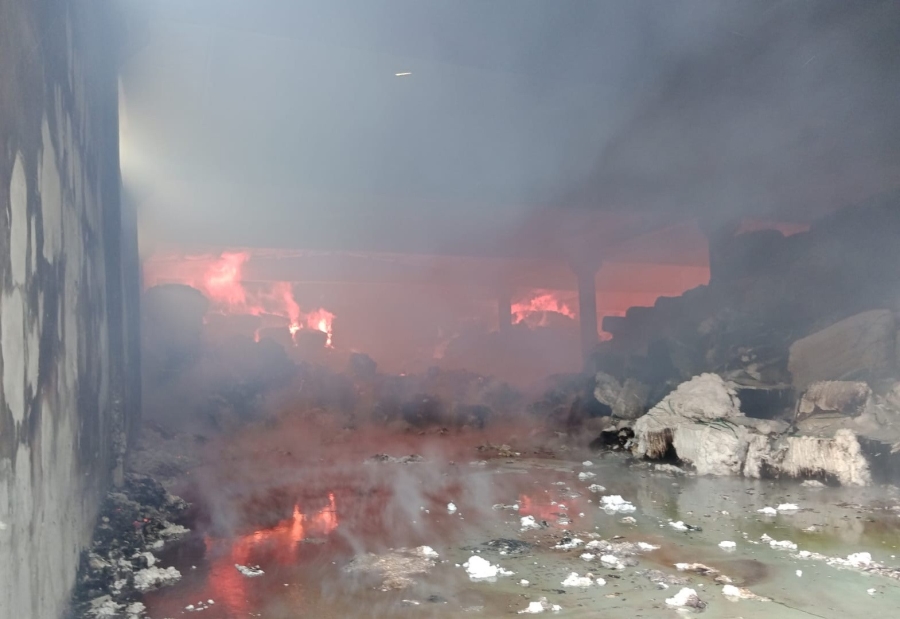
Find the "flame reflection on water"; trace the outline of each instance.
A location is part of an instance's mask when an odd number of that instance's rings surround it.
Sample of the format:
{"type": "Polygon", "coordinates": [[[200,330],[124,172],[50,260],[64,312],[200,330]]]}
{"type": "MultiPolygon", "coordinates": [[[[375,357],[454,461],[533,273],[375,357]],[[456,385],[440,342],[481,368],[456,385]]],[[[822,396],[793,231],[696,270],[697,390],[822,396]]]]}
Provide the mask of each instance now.
{"type": "MultiPolygon", "coordinates": [[[[210,566],[205,585],[192,588],[191,597],[215,600],[216,604],[235,616],[246,615],[250,610],[250,588],[252,579],[245,576],[236,569],[235,565],[256,565],[264,556],[267,567],[272,564],[290,566],[297,562],[304,541],[312,537],[326,537],[337,529],[339,522],[335,494],[329,493],[327,506],[311,514],[304,513],[299,505],[295,505],[291,517],[283,520],[268,528],[260,529],[238,537],[225,539],[208,536],[204,538],[206,556],[210,557],[210,566]]],[[[185,600],[185,605],[195,602],[185,600]]]]}

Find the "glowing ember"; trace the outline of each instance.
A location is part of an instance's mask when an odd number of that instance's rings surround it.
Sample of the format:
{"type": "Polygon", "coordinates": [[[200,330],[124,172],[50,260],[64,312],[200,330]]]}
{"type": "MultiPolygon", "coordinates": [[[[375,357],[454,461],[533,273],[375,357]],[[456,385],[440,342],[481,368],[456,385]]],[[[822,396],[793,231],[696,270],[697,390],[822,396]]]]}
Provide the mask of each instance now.
{"type": "MultiPolygon", "coordinates": [[[[332,348],[334,314],[322,308],[309,312],[303,312],[296,300],[290,282],[270,282],[249,289],[244,283],[242,270],[250,258],[249,252],[224,252],[217,256],[183,256],[161,276],[154,268],[159,268],[164,261],[159,262],[145,269],[145,285],[149,287],[161,283],[179,283],[195,287],[205,294],[210,301],[210,312],[226,315],[253,315],[284,320],[292,338],[302,329],[319,330],[327,335],[326,347],[332,348]]],[[[255,341],[260,341],[262,326],[254,334],[255,341]]]]}
{"type": "Polygon", "coordinates": [[[552,291],[536,291],[530,298],[512,305],[513,324],[525,323],[530,326],[546,326],[550,317],[553,313],[575,319],[577,315],[570,305],[560,299],[559,293],[552,291]]]}

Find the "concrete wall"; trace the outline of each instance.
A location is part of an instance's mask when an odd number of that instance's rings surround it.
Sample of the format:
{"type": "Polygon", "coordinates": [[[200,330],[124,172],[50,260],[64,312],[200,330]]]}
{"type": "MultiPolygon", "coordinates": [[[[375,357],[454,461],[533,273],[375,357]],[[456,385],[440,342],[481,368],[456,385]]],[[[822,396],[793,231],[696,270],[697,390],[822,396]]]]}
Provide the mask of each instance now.
{"type": "Polygon", "coordinates": [[[117,95],[114,32],[109,0],[0,0],[0,377],[0,619],[55,619],[64,612],[76,572],[79,553],[89,542],[100,502],[126,447],[126,432],[135,402],[136,356],[126,337],[126,326],[135,322],[124,310],[136,311],[130,285],[138,274],[124,271],[122,264],[134,265],[133,245],[123,240],[119,198],[117,95]]]}

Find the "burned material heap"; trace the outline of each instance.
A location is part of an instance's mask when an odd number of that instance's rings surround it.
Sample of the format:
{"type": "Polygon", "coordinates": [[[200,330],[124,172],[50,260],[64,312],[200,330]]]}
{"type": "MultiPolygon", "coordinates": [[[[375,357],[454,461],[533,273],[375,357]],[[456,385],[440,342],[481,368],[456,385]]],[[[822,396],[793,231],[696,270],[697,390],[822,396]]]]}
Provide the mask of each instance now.
{"type": "Polygon", "coordinates": [[[814,225],[810,231],[786,237],[775,231],[753,232],[734,237],[732,248],[718,247],[709,285],[685,293],[681,298],[660,298],[653,308],[632,308],[624,318],[607,318],[603,325],[615,338],[600,345],[594,357],[597,401],[611,406],[616,419],[633,419],[634,441],[629,445],[636,456],[651,459],[677,459],[694,467],[699,474],[818,478],[849,485],[866,485],[899,470],[900,412],[895,394],[900,388],[898,317],[900,310],[900,244],[900,195],[893,194],[857,207],[844,209],[814,225]]]}

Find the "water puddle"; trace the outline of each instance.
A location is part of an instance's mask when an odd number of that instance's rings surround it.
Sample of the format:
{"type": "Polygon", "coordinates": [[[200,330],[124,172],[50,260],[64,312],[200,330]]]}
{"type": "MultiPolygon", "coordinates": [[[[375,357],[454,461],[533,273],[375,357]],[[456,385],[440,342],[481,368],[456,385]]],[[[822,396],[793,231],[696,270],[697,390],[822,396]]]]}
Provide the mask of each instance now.
{"type": "Polygon", "coordinates": [[[456,463],[440,456],[409,464],[365,462],[366,453],[318,463],[313,480],[307,473],[295,482],[259,468],[259,478],[243,477],[237,491],[205,487],[206,510],[189,539],[160,553],[162,564],[176,566],[184,576],[177,585],[146,594],[144,602],[155,619],[198,615],[207,619],[327,617],[505,617],[544,597],[566,617],[677,617],[680,613],[665,604],[681,587],[661,589],[644,572],[651,569],[687,579],[707,606],[702,616],[716,618],[890,617],[900,604],[900,582],[832,567],[822,561],[795,559],[795,552],[774,548],[760,536],[796,543],[799,549],[840,557],[864,551],[884,565],[900,565],[900,520],[896,490],[891,496],[886,489],[807,489],[799,485],[727,479],[671,477],[609,457],[585,468],[581,462],[516,458],[456,463]],[[613,568],[585,545],[601,540],[649,544],[660,548],[636,553],[622,570],[613,568]],[[675,563],[702,563],[771,602],[727,599],[714,578],[675,570],[675,563]],[[514,573],[488,581],[472,581],[462,566],[473,554],[514,573]],[[600,508],[601,496],[620,495],[635,506],[635,512],[611,513],[600,508]],[[605,580],[606,585],[578,589],[561,585],[572,572],[605,580]],[[346,569],[368,553],[393,579],[381,572],[346,569]],[[772,517],[757,513],[760,508],[794,502],[801,510],[772,517]],[[415,548],[429,546],[439,557],[424,560],[415,548]],[[262,569],[262,575],[246,576],[235,565],[262,569]],[[538,527],[522,531],[522,517],[531,516],[538,527]],[[719,547],[722,541],[736,542],[733,551],[719,547]],[[597,555],[588,562],[580,556],[586,552],[597,555]],[[592,484],[602,485],[606,491],[592,492],[592,484]],[[410,585],[396,590],[398,581],[410,585]]]}

